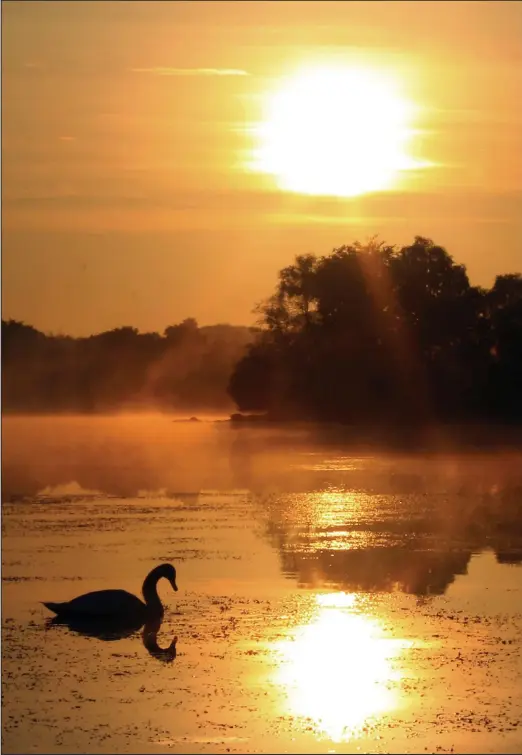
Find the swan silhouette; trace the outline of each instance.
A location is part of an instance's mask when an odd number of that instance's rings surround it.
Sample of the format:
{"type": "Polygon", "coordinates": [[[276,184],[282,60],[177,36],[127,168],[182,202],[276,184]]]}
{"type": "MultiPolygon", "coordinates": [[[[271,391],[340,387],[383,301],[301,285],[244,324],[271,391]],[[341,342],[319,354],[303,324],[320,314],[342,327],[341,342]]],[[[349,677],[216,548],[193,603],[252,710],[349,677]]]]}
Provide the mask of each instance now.
{"type": "Polygon", "coordinates": [[[73,624],[87,620],[95,623],[102,622],[110,633],[114,632],[118,633],[123,627],[130,634],[138,629],[146,622],[163,616],[164,609],[157,592],[157,582],[164,577],[169,581],[175,591],[177,591],[176,576],[176,570],[172,564],[166,563],[156,567],[148,574],[143,583],[142,590],[144,602],[134,595],[124,590],[104,590],[91,592],[77,597],[67,602],[43,602],[44,606],[56,614],[58,619],[62,619],[73,628],[73,624]]]}

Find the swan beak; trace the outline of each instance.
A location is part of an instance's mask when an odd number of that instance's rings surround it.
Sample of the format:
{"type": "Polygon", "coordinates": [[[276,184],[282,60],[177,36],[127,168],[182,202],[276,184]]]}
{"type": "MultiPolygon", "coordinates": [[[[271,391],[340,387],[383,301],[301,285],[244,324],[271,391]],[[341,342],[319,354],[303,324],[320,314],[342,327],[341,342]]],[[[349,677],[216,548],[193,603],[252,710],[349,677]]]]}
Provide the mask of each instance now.
{"type": "Polygon", "coordinates": [[[178,588],[176,583],[173,579],[171,582],[172,588],[173,586],[174,591],[178,591],[178,588]]]}

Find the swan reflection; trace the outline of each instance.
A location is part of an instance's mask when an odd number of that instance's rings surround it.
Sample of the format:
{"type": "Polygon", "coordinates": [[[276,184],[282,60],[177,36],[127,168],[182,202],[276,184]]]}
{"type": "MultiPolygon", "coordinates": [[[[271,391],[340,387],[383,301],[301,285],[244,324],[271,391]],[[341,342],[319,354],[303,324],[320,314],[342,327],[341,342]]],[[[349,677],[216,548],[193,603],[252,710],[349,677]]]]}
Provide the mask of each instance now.
{"type": "Polygon", "coordinates": [[[174,637],[168,647],[162,648],[158,645],[157,636],[161,626],[162,621],[161,617],[146,623],[143,629],[142,637],[143,643],[149,654],[158,659],[165,662],[172,662],[176,657],[177,636],[174,637]]]}
{"type": "Polygon", "coordinates": [[[381,623],[358,611],[356,596],[343,593],[316,596],[314,615],[308,624],[299,628],[293,637],[277,644],[282,658],[277,680],[288,690],[293,714],[312,719],[320,730],[334,741],[348,740],[358,734],[368,720],[393,709],[398,706],[398,697],[393,688],[401,675],[393,669],[393,661],[412,643],[384,636],[381,623]]]}
{"type": "Polygon", "coordinates": [[[117,619],[103,619],[57,616],[47,622],[47,627],[64,626],[76,633],[88,637],[93,637],[105,641],[116,641],[130,637],[143,627],[142,640],[144,646],[151,656],[165,662],[172,662],[176,657],[177,636],[175,636],[166,648],[160,647],[157,639],[162,623],[162,616],[149,619],[146,623],[135,617],[124,617],[117,619]]]}

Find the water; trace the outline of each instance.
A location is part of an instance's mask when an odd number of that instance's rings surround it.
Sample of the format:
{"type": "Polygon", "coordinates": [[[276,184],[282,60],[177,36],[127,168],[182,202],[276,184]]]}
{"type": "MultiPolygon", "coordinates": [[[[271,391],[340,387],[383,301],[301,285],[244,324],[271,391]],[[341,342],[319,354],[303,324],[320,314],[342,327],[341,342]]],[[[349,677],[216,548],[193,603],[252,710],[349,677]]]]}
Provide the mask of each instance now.
{"type": "Polygon", "coordinates": [[[431,456],[380,452],[346,443],[316,428],[233,429],[224,423],[177,423],[165,417],[6,418],[3,425],[2,586],[2,748],[8,752],[361,752],[521,752],[522,711],[522,453],[448,453],[443,446],[431,456]],[[160,583],[166,613],[153,643],[144,641],[140,628],[128,636],[101,638],[51,624],[42,600],[61,601],[95,589],[117,586],[138,594],[147,571],[162,560],[177,565],[179,593],[160,583]],[[177,636],[176,657],[164,651],[177,636]]]}

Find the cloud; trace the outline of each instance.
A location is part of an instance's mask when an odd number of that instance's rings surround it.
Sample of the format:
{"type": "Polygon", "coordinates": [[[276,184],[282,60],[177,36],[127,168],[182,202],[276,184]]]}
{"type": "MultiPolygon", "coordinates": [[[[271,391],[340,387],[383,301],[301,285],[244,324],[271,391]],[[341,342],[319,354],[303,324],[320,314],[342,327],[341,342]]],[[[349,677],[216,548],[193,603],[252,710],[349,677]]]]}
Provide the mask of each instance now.
{"type": "Polygon", "coordinates": [[[153,67],[149,68],[136,68],[132,69],[133,72],[142,73],[146,73],[159,76],[246,76],[250,75],[247,71],[239,69],[217,68],[183,68],[161,67],[153,67]]]}

